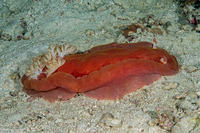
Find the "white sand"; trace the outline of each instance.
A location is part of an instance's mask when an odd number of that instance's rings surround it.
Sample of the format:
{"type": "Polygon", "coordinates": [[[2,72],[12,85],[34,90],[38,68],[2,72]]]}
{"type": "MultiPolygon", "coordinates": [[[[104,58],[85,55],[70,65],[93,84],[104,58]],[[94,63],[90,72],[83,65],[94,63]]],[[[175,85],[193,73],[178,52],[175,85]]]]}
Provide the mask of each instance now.
{"type": "MultiPolygon", "coordinates": [[[[187,18],[180,11],[179,7],[170,0],[134,0],[134,2],[129,2],[132,0],[112,0],[108,1],[102,0],[36,0],[23,0],[23,2],[17,2],[13,0],[4,1],[0,1],[0,28],[1,32],[0,43],[0,108],[0,132],[46,132],[93,133],[135,133],[139,132],[150,133],[174,132],[175,133],[179,131],[183,133],[190,132],[194,133],[200,131],[200,57],[200,34],[192,29],[192,25],[187,22],[187,18]],[[47,102],[40,98],[31,102],[29,97],[22,90],[22,85],[20,80],[31,61],[32,57],[44,53],[48,46],[54,43],[70,42],[70,44],[75,45],[81,52],[94,46],[109,43],[114,41],[123,42],[128,41],[122,36],[121,29],[133,23],[137,23],[142,18],[146,18],[150,14],[154,14],[153,20],[161,21],[165,23],[169,21],[172,25],[168,27],[168,33],[164,32],[163,35],[154,34],[147,32],[138,33],[132,42],[143,41],[147,41],[152,42],[154,36],[158,43],[158,47],[165,49],[171,54],[176,56],[180,66],[180,72],[176,75],[168,77],[163,77],[149,86],[127,95],[123,99],[108,101],[104,100],[100,101],[80,95],[69,100],[52,103],[47,102]],[[23,35],[24,39],[18,40],[23,35]]],[[[160,28],[164,31],[163,27],[160,28]]]]}

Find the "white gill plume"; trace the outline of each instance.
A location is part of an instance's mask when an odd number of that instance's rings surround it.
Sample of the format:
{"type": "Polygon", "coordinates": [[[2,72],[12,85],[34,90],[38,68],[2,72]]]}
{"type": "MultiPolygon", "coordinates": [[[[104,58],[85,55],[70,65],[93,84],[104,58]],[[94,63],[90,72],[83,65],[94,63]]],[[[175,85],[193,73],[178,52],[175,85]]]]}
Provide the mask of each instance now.
{"type": "Polygon", "coordinates": [[[33,62],[32,63],[26,71],[25,75],[29,77],[27,78],[37,79],[38,75],[40,75],[42,73],[46,74],[47,77],[53,73],[54,71],[65,63],[65,59],[64,61],[63,57],[76,52],[76,47],[68,44],[69,43],[64,43],[66,44],[60,45],[58,44],[50,46],[47,53],[44,54],[37,57],[33,58],[33,62]],[[46,71],[43,72],[43,69],[46,68],[46,71]]]}

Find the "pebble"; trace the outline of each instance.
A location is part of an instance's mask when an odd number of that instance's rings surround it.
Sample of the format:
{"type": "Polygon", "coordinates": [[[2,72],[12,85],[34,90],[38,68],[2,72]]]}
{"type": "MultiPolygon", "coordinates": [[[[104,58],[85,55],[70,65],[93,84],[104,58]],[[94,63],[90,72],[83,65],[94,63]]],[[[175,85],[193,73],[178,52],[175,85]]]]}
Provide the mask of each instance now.
{"type": "Polygon", "coordinates": [[[115,119],[107,119],[106,121],[105,119],[105,123],[104,121],[105,125],[113,127],[115,126],[119,126],[121,122],[121,120],[115,119]]]}
{"type": "Polygon", "coordinates": [[[14,97],[18,95],[19,92],[15,90],[13,91],[12,91],[8,94],[10,94],[10,96],[14,97]]]}
{"type": "Polygon", "coordinates": [[[129,8],[133,3],[133,1],[127,0],[113,0],[113,2],[117,5],[122,7],[126,9],[130,9],[129,8]]]}
{"type": "Polygon", "coordinates": [[[163,35],[163,31],[159,28],[157,27],[155,27],[151,29],[150,32],[154,34],[163,35]]]}
{"type": "Polygon", "coordinates": [[[148,121],[148,125],[151,126],[157,126],[159,122],[159,120],[157,119],[150,119],[152,120],[148,121]]]}
{"type": "Polygon", "coordinates": [[[19,79],[20,78],[19,73],[15,72],[11,74],[10,77],[12,80],[17,79],[19,79]]]}
{"type": "Polygon", "coordinates": [[[85,35],[88,36],[94,35],[95,33],[93,30],[89,29],[88,28],[85,32],[85,35]]]}
{"type": "Polygon", "coordinates": [[[179,83],[175,82],[165,82],[161,84],[165,85],[164,86],[163,89],[168,90],[177,88],[179,85],[179,83]]]}
{"type": "Polygon", "coordinates": [[[58,119],[54,121],[56,122],[54,123],[60,124],[64,122],[64,120],[62,119],[58,119]]]}
{"type": "Polygon", "coordinates": [[[114,118],[114,117],[111,113],[107,113],[103,115],[100,122],[101,123],[105,124],[106,126],[113,127],[117,127],[121,125],[122,121],[120,119],[114,118]]]}
{"type": "Polygon", "coordinates": [[[29,39],[33,38],[33,31],[28,31],[23,35],[25,36],[23,36],[25,40],[29,40],[29,39]]]}
{"type": "Polygon", "coordinates": [[[196,71],[199,70],[198,67],[197,67],[193,65],[189,65],[191,66],[183,66],[183,68],[187,73],[191,73],[196,71]]]}
{"type": "Polygon", "coordinates": [[[195,93],[198,94],[196,95],[200,96],[200,91],[195,93]]]}
{"type": "Polygon", "coordinates": [[[174,96],[175,99],[181,99],[186,97],[187,95],[187,93],[185,92],[182,93],[174,96]]]}
{"type": "Polygon", "coordinates": [[[1,34],[0,40],[1,39],[5,41],[10,41],[12,38],[12,36],[8,34],[1,34]]]}

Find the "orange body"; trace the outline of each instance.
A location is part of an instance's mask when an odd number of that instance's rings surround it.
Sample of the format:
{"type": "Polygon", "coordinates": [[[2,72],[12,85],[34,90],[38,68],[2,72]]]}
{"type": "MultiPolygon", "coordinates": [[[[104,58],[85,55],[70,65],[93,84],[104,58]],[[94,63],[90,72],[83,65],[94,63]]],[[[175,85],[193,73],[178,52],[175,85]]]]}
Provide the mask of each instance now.
{"type": "Polygon", "coordinates": [[[25,74],[23,78],[22,77],[22,82],[24,86],[24,90],[33,97],[42,97],[47,100],[51,102],[60,99],[66,100],[74,96],[77,92],[81,92],[87,96],[99,99],[118,99],[122,98],[126,94],[132,92],[144,86],[145,85],[149,85],[160,77],[164,75],[173,75],[178,73],[179,69],[178,64],[176,58],[164,50],[157,48],[153,48],[153,44],[146,42],[139,42],[137,43],[127,43],[123,44],[113,43],[105,45],[98,46],[93,48],[89,50],[84,53],[71,55],[64,57],[66,61],[65,64],[58,68],[53,74],[46,78],[46,77],[39,80],[37,79],[28,79],[25,74]],[[53,95],[55,97],[49,97],[53,95]]]}

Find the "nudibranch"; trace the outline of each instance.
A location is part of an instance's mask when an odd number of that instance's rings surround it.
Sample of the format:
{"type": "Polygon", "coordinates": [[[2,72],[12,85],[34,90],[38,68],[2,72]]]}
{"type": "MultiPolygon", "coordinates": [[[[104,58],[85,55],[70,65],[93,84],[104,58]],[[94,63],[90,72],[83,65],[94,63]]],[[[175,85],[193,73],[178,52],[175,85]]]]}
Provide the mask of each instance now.
{"type": "Polygon", "coordinates": [[[21,80],[24,87],[24,91],[33,98],[41,97],[50,102],[54,102],[58,100],[66,100],[74,97],[77,93],[81,93],[86,96],[102,100],[120,99],[127,94],[152,83],[162,76],[169,76],[178,73],[179,69],[178,63],[175,57],[164,50],[158,48],[153,44],[148,42],[126,43],[117,43],[113,43],[97,46],[91,49],[81,53],[76,53],[77,47],[67,44],[51,46],[48,50],[48,52],[33,59],[32,63],[21,80]]]}

